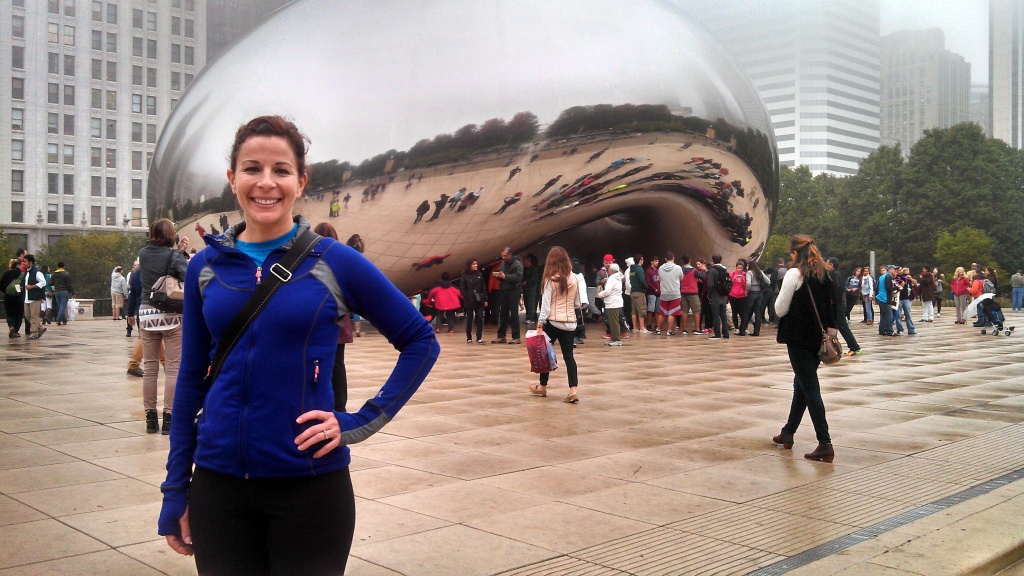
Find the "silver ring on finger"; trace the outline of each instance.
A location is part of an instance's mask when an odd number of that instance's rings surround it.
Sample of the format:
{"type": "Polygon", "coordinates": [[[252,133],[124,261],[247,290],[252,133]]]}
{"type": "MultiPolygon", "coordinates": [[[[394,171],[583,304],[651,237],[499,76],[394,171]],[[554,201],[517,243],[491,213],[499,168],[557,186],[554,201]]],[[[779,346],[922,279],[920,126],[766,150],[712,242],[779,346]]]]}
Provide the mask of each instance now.
{"type": "Polygon", "coordinates": [[[326,429],[322,431],[323,435],[324,435],[325,439],[329,439],[329,436],[327,431],[326,429]]]}

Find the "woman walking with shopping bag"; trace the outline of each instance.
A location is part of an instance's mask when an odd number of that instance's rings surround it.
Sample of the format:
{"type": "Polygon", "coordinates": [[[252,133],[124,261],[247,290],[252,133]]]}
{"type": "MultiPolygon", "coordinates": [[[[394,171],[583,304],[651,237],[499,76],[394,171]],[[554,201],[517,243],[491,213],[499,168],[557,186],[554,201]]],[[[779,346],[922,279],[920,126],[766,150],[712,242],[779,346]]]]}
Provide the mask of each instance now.
{"type": "MultiPolygon", "coordinates": [[[[578,403],[577,388],[578,384],[577,367],[573,353],[573,338],[577,325],[576,310],[581,304],[578,281],[572,272],[570,260],[564,248],[556,246],[549,251],[541,280],[542,292],[540,313],[538,317],[537,326],[554,342],[558,342],[568,377],[569,393],[562,401],[574,404],[578,403]]],[[[531,392],[537,396],[546,396],[550,372],[540,373],[540,383],[530,386],[531,392]]]]}

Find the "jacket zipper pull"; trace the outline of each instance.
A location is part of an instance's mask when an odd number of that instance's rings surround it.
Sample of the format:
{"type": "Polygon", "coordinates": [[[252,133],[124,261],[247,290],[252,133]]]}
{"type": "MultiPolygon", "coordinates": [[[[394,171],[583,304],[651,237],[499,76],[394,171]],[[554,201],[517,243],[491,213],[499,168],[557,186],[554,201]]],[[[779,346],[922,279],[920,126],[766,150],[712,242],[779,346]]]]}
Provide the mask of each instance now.
{"type": "Polygon", "coordinates": [[[256,281],[257,285],[261,285],[262,273],[262,267],[258,265],[256,273],[256,281]]]}
{"type": "Polygon", "coordinates": [[[318,378],[320,370],[319,365],[319,360],[314,360],[314,369],[313,382],[314,384],[318,383],[318,378]]]}

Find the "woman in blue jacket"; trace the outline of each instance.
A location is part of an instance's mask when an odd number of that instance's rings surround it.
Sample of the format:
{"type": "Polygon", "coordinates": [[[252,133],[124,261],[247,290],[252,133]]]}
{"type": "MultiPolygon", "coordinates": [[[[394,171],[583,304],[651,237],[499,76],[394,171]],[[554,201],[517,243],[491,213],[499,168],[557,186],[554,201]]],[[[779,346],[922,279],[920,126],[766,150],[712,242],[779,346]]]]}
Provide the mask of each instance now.
{"type": "Polygon", "coordinates": [[[439,346],[429,325],[381,272],[356,251],[330,238],[322,238],[268,302],[228,355],[213,383],[203,381],[225,330],[256,288],[310,224],[291,212],[307,181],[305,161],[306,139],[291,122],[276,116],[254,118],[238,130],[230,155],[229,183],[246,218],[219,237],[206,236],[207,247],[192,258],[186,275],[182,359],[175,403],[159,532],[176,552],[195,555],[199,574],[343,574],[355,525],[355,503],[348,467],[350,460],[348,445],[365,439],[391,420],[417,389],[437,358],[439,346]],[[342,317],[349,312],[365,315],[400,352],[396,366],[378,393],[355,413],[335,412],[331,378],[342,317]]]}

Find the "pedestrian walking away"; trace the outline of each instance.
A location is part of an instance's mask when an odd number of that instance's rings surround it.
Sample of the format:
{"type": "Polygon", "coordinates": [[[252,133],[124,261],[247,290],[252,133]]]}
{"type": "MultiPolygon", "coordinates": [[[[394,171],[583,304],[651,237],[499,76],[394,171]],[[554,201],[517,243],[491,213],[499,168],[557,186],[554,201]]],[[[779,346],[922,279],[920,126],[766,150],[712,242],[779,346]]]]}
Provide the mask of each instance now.
{"type": "MultiPolygon", "coordinates": [[[[562,356],[568,380],[569,391],[563,401],[572,404],[579,403],[577,364],[574,357],[573,339],[577,324],[576,311],[582,304],[577,276],[573,273],[568,255],[562,246],[553,246],[548,253],[542,277],[541,309],[537,322],[538,327],[554,342],[558,343],[562,356]]],[[[536,396],[546,397],[550,375],[549,371],[539,375],[539,384],[531,385],[530,392],[536,396]]]]}
{"type": "Polygon", "coordinates": [[[804,235],[795,235],[790,240],[791,268],[786,272],[776,304],[776,311],[780,319],[776,341],[786,345],[794,375],[794,391],[788,418],[780,433],[771,439],[788,450],[795,444],[794,438],[805,411],[809,413],[818,443],[816,449],[803,456],[808,459],[831,463],[835,455],[830,436],[817,373],[820,362],[818,351],[822,344],[821,325],[830,330],[836,329],[835,289],[827,272],[825,263],[812,238],[804,235]]]}

